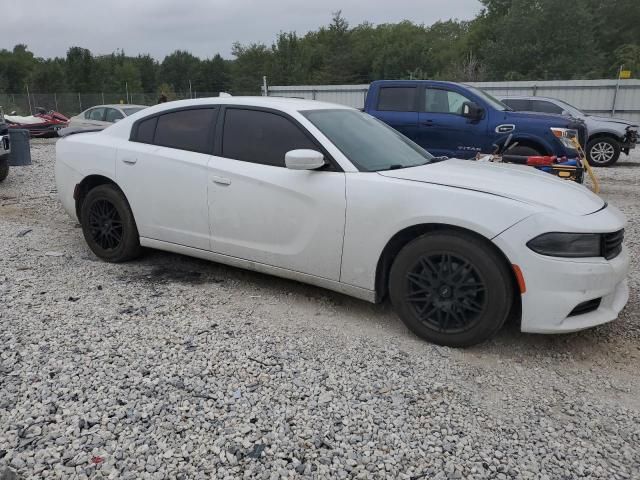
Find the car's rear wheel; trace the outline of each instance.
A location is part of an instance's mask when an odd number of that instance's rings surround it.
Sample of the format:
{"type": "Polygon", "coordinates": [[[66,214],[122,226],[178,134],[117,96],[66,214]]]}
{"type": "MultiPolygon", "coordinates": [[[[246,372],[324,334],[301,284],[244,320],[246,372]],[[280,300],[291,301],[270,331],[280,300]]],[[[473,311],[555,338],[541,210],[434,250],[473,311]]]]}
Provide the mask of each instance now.
{"type": "Polygon", "coordinates": [[[401,319],[415,334],[431,342],[452,347],[465,347],[482,342],[494,335],[503,325],[512,307],[513,291],[511,276],[506,263],[494,249],[484,240],[462,232],[449,231],[427,234],[413,240],[400,251],[391,268],[389,283],[389,293],[394,308],[401,319]]]}
{"type": "Polygon", "coordinates": [[[592,166],[605,167],[612,165],[619,159],[621,147],[618,141],[609,137],[601,137],[589,141],[587,147],[587,159],[592,166]]]}
{"type": "Polygon", "coordinates": [[[5,157],[0,158],[0,182],[4,181],[7,177],[9,173],[8,156],[8,155],[3,156],[5,157]]]}
{"type": "Polygon", "coordinates": [[[134,218],[128,203],[123,193],[114,185],[107,185],[99,186],[89,191],[81,206],[81,223],[85,239],[91,250],[100,258],[109,262],[122,262],[133,259],[139,255],[141,250],[138,233],[134,218]]]}

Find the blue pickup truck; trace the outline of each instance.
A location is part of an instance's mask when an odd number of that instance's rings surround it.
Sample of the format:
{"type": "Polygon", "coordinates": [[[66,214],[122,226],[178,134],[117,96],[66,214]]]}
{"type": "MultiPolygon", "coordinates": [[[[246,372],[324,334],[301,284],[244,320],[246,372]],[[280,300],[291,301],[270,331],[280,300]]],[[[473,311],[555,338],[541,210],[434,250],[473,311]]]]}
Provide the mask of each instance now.
{"type": "Polygon", "coordinates": [[[371,83],[366,99],[364,111],[393,127],[436,156],[467,158],[474,157],[478,152],[491,153],[512,134],[509,153],[513,155],[552,155],[572,158],[577,156],[570,138],[577,136],[583,146],[586,138],[586,128],[583,121],[559,115],[517,112],[482,90],[463,84],[440,81],[395,81],[382,80],[371,83]]]}

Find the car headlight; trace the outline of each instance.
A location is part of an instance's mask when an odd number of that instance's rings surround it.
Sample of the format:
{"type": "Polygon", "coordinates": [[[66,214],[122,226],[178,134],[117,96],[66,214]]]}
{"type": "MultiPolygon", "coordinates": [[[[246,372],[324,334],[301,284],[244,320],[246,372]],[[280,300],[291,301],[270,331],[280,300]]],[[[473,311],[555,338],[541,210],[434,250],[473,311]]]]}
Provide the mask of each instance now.
{"type": "Polygon", "coordinates": [[[577,258],[582,257],[597,257],[602,256],[601,234],[581,233],[567,233],[553,232],[540,235],[529,241],[527,245],[530,249],[539,254],[548,256],[577,258]]]}
{"type": "Polygon", "coordinates": [[[575,149],[575,144],[574,146],[573,139],[578,140],[578,131],[573,129],[554,127],[550,128],[553,135],[560,140],[562,144],[566,147],[571,149],[575,149]]]}

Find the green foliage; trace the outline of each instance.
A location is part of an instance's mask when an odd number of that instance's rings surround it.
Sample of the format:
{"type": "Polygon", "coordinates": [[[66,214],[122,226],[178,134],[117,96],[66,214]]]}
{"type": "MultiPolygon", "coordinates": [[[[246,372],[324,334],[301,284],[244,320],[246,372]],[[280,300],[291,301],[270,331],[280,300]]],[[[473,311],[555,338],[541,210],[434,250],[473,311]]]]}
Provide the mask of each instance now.
{"type": "Polygon", "coordinates": [[[351,27],[340,11],[335,12],[329,24],[301,36],[294,32],[279,32],[271,45],[234,43],[232,50],[233,60],[224,59],[218,54],[202,60],[188,52],[178,50],[168,55],[160,62],[148,55],[128,56],[122,51],[97,57],[82,47],[70,47],[65,58],[44,59],[35,57],[25,45],[16,45],[12,50],[0,49],[0,93],[24,93],[27,85],[32,93],[44,92],[115,93],[124,96],[125,83],[130,93],[165,91],[169,97],[188,95],[190,81],[193,94],[227,91],[236,94],[258,94],[265,74],[270,84],[337,84],[366,83],[376,79],[430,78],[462,81],[594,78],[613,78],[622,64],[640,78],[640,0],[481,0],[484,7],[474,20],[437,22],[429,26],[416,24],[410,21],[376,25],[365,23],[351,27]]]}

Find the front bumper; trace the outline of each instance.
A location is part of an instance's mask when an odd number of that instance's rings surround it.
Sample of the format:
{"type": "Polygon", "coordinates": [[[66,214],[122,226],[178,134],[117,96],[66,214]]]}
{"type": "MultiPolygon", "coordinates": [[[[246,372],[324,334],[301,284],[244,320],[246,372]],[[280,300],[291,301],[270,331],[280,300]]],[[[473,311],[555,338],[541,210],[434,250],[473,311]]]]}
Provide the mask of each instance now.
{"type": "Polygon", "coordinates": [[[610,260],[602,258],[562,258],[545,256],[535,253],[526,246],[527,241],[545,231],[612,232],[620,230],[624,225],[624,217],[615,207],[607,207],[599,212],[583,216],[565,216],[568,223],[560,216],[541,214],[535,215],[521,222],[494,239],[495,243],[506,252],[511,262],[519,266],[524,276],[526,291],[522,296],[522,312],[521,331],[535,333],[562,333],[578,331],[615,320],[628,300],[629,292],[627,282],[630,260],[626,246],[618,256],[610,260]],[[597,308],[573,315],[574,309],[584,302],[600,299],[597,308]]]}

